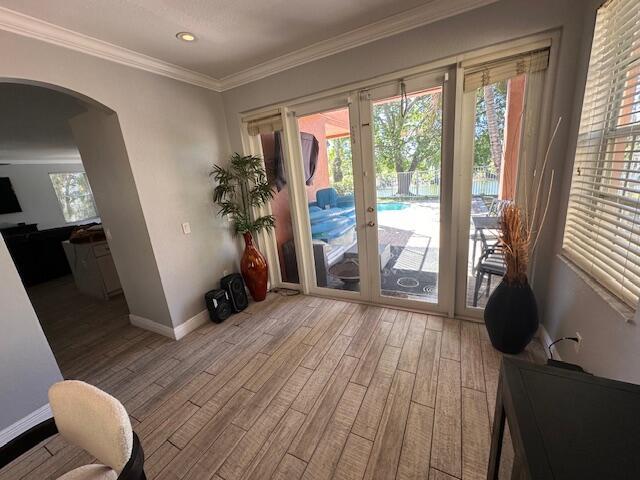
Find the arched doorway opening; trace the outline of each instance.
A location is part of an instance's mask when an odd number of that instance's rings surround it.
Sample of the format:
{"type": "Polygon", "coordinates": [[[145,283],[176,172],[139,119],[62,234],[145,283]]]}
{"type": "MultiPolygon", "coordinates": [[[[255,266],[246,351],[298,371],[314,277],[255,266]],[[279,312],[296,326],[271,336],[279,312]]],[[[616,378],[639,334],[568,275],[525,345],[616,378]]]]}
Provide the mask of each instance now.
{"type": "Polygon", "coordinates": [[[153,255],[144,225],[144,221],[117,114],[107,107],[81,94],[60,87],[27,80],[1,79],[0,84],[0,177],[3,186],[0,219],[0,232],[62,373],[67,378],[83,378],[101,368],[101,360],[123,349],[128,341],[129,314],[141,311],[138,294],[144,269],[135,259],[143,260],[153,255]]]}

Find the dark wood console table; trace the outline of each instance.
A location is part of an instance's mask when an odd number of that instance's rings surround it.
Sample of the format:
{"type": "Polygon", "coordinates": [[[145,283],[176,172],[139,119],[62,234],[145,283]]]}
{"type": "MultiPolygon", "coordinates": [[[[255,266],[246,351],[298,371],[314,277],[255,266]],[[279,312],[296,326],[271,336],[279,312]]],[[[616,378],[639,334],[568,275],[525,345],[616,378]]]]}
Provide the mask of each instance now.
{"type": "Polygon", "coordinates": [[[640,479],[640,386],[597,377],[581,372],[534,364],[511,358],[503,358],[497,396],[488,473],[488,479],[530,479],[534,480],[595,479],[640,479]]]}

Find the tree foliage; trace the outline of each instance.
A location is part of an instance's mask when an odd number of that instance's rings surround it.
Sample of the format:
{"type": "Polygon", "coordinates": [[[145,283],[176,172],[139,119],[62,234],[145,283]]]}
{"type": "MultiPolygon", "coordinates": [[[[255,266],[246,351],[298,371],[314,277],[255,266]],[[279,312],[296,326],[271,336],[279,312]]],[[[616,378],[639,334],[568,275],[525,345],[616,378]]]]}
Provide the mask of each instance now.
{"type": "Polygon", "coordinates": [[[378,173],[405,172],[413,172],[417,170],[426,170],[432,167],[439,167],[441,159],[442,115],[442,96],[440,92],[425,94],[408,97],[405,105],[400,99],[374,104],[373,109],[374,142],[376,169],[378,173]]]}
{"type": "MultiPolygon", "coordinates": [[[[487,166],[500,167],[492,158],[491,147],[491,142],[487,112],[487,104],[485,92],[484,88],[478,88],[476,95],[476,114],[475,127],[474,150],[474,166],[487,166]]],[[[507,92],[507,81],[503,81],[486,86],[493,91],[493,105],[497,120],[497,133],[500,139],[504,138],[507,92]]]]}
{"type": "Polygon", "coordinates": [[[268,231],[275,227],[275,217],[269,215],[253,218],[252,208],[263,206],[274,197],[274,191],[267,178],[261,157],[249,155],[244,157],[235,152],[231,158],[229,167],[225,168],[215,165],[210,175],[217,184],[214,189],[213,200],[220,208],[219,215],[224,216],[231,216],[236,234],[255,233],[264,229],[268,231]]]}
{"type": "MultiPolygon", "coordinates": [[[[378,175],[393,175],[402,172],[410,172],[434,170],[439,171],[441,163],[443,112],[441,92],[409,96],[406,100],[406,105],[399,99],[373,104],[373,129],[375,162],[378,175]]],[[[353,176],[350,137],[340,137],[327,140],[327,151],[329,163],[329,171],[333,187],[341,194],[353,193],[353,176]]],[[[474,166],[496,167],[492,159],[486,100],[483,89],[478,89],[476,97],[476,111],[474,149],[474,166]]],[[[507,93],[507,81],[490,84],[497,127],[497,135],[501,141],[504,135],[507,93]]],[[[399,190],[408,188],[409,182],[405,180],[396,182],[399,190]]],[[[399,194],[411,193],[398,191],[399,194]]]]}
{"type": "Polygon", "coordinates": [[[91,189],[85,172],[73,172],[71,173],[51,173],[50,177],[54,190],[62,208],[65,221],[70,222],[81,221],[98,216],[91,189]]]}
{"type": "Polygon", "coordinates": [[[332,187],[341,195],[345,195],[353,193],[353,169],[351,149],[351,137],[338,137],[327,140],[327,151],[329,163],[329,172],[332,187]]]}

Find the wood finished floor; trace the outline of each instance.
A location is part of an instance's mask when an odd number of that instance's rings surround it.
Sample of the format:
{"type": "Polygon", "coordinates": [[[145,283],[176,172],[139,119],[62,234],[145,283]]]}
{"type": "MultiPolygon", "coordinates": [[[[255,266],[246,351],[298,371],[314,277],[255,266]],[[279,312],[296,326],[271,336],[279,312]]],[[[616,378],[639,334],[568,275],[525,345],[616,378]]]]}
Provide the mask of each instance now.
{"type": "MultiPolygon", "coordinates": [[[[219,325],[209,323],[176,342],[129,325],[123,298],[101,303],[76,294],[67,278],[29,292],[65,377],[85,380],[111,393],[125,404],[146,454],[145,470],[149,479],[207,479],[222,480],[256,479],[476,479],[485,478],[500,356],[491,346],[483,325],[441,317],[303,296],[285,297],[274,295],[219,325]]],[[[94,459],[56,435],[0,471],[0,480],[55,478],[94,459]]],[[[522,355],[533,360],[542,359],[539,344],[522,355]]]]}

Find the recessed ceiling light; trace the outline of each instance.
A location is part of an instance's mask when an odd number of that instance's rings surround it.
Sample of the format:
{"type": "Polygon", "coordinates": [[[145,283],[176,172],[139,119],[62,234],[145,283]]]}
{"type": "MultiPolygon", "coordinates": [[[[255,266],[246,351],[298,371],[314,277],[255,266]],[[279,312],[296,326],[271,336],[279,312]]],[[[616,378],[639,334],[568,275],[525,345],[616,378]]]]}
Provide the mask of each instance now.
{"type": "Polygon", "coordinates": [[[180,32],[176,34],[176,37],[181,40],[187,42],[193,42],[196,40],[196,36],[193,34],[189,32],[180,32]]]}

